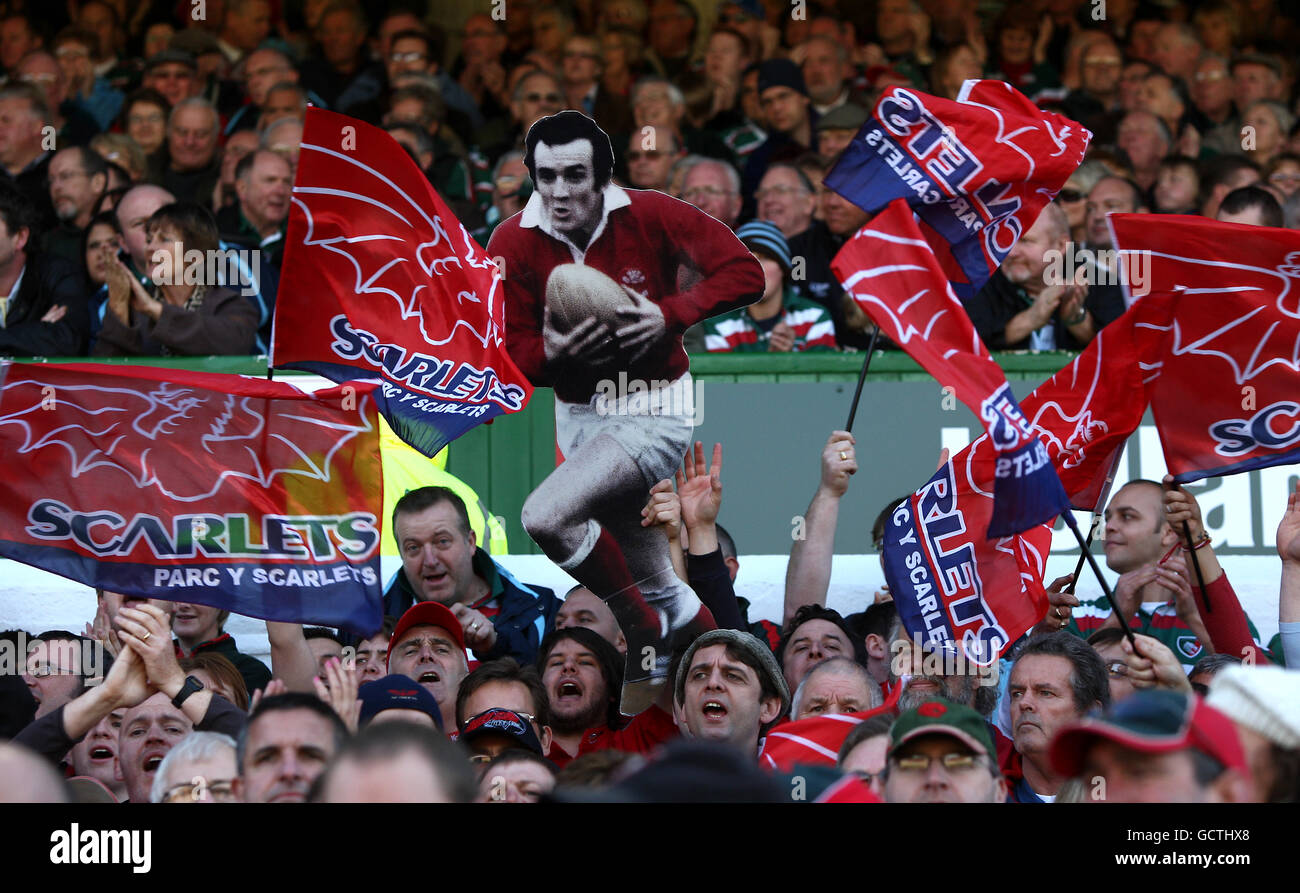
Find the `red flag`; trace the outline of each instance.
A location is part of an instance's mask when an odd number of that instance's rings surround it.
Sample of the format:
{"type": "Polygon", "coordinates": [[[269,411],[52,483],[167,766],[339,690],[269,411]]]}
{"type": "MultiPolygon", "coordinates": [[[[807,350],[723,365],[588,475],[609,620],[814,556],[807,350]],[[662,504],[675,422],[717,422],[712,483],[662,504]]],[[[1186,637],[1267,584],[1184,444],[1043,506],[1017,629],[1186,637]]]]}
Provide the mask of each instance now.
{"type": "Polygon", "coordinates": [[[887,335],[968,406],[982,421],[998,455],[994,482],[995,502],[987,532],[990,537],[1014,534],[1052,520],[1070,505],[1045,451],[1020,409],[1000,367],[995,363],[940,268],[929,244],[924,240],[907,203],[899,198],[854,235],[832,261],[832,269],[846,290],[887,335]]]}
{"type": "Polygon", "coordinates": [[[1147,406],[1146,385],[1158,371],[1148,360],[1165,334],[1167,306],[1161,301],[1136,305],[1117,320],[1103,328],[1081,354],[1020,402],[1024,414],[1045,439],[1049,454],[1074,509],[1093,511],[1101,499],[1105,481],[1114,461],[1140,423],[1147,406]]]}
{"type": "Polygon", "coordinates": [[[0,471],[0,554],[93,586],[134,595],[205,604],[264,619],[341,626],[368,636],[381,626],[378,517],[383,502],[376,414],[369,394],[374,385],[351,386],[307,394],[287,384],[234,376],[126,366],[7,364],[0,394],[0,447],[7,459],[0,471]]]}
{"type": "Polygon", "coordinates": [[[430,456],[467,430],[502,413],[521,410],[533,389],[506,353],[503,289],[496,267],[463,228],[404,149],[387,132],[345,116],[312,108],[307,111],[276,309],[273,356],[275,367],[305,369],[337,381],[376,377],[383,383],[375,398],[394,431],[415,448],[430,456]]]}
{"type": "Polygon", "coordinates": [[[1300,233],[1290,230],[1214,222],[1181,216],[1113,215],[1109,218],[1116,246],[1127,256],[1130,272],[1149,258],[1148,295],[1133,304],[1149,316],[1162,309],[1168,317],[1151,362],[1150,400],[1169,470],[1180,483],[1300,461],[1300,233]]]}
{"type": "Polygon", "coordinates": [[[872,114],[826,179],[827,186],[871,213],[897,199],[906,199],[922,220],[922,229],[960,298],[967,299],[984,284],[1081,162],[1092,134],[1070,119],[1042,110],[1003,80],[968,80],[956,101],[923,94],[909,88],[891,87],[883,93],[872,114]]]}
{"type": "Polygon", "coordinates": [[[760,765],[767,769],[780,772],[790,772],[795,765],[836,765],[838,752],[853,729],[863,721],[877,715],[894,711],[903,686],[895,686],[881,707],[849,714],[833,714],[808,717],[801,720],[785,722],[773,728],[766,737],[759,757],[760,765]]]}

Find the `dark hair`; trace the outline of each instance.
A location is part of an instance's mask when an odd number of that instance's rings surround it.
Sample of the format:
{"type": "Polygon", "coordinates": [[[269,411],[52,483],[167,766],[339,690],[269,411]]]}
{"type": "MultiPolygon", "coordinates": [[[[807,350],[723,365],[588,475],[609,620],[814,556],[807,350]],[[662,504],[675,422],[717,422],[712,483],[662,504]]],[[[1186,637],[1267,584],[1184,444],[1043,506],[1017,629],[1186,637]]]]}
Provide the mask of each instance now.
{"type": "Polygon", "coordinates": [[[536,171],[535,152],[539,142],[549,145],[560,145],[583,139],[589,140],[593,148],[593,175],[594,185],[597,190],[603,190],[610,181],[613,169],[613,151],[609,137],[594,120],[581,112],[573,110],[566,110],[541,118],[530,127],[525,142],[525,164],[535,184],[539,182],[536,171]]]}
{"type": "MultiPolygon", "coordinates": [[[[247,722],[241,729],[237,743],[237,766],[242,776],[247,752],[248,740],[252,726],[266,714],[296,710],[306,710],[315,714],[325,720],[331,728],[335,755],[343,748],[348,739],[348,730],[339,715],[315,695],[302,692],[290,692],[263,698],[252,712],[247,722]]],[[[392,725],[402,725],[399,723],[380,723],[379,726],[392,725]]]]}
{"type": "Polygon", "coordinates": [[[23,229],[27,229],[29,233],[28,245],[34,247],[34,209],[32,204],[10,178],[0,178],[0,216],[9,234],[12,235],[23,229]]]}
{"type": "Polygon", "coordinates": [[[121,235],[121,228],[113,212],[100,212],[93,216],[82,233],[80,257],[84,259],[89,243],[91,232],[97,226],[101,225],[108,226],[119,236],[121,235]]]}
{"type": "Polygon", "coordinates": [[[179,201],[162,206],[150,216],[145,226],[146,235],[150,235],[162,227],[170,227],[176,230],[186,251],[197,250],[204,252],[214,252],[220,249],[219,230],[211,211],[196,202],[190,201],[179,201]]]}
{"type": "Polygon", "coordinates": [[[720,524],[715,524],[715,529],[718,542],[723,558],[737,558],[737,550],[734,539],[726,529],[720,524]]]}
{"type": "Polygon", "coordinates": [[[1108,674],[1102,659],[1091,646],[1072,634],[1063,630],[1031,636],[1020,646],[1015,658],[1016,665],[1025,657],[1038,655],[1063,657],[1071,663],[1070,685],[1076,710],[1083,715],[1098,705],[1104,710],[1110,705],[1110,694],[1108,674]]]}
{"type": "Polygon", "coordinates": [[[843,742],[837,756],[836,763],[840,766],[853,750],[865,740],[882,735],[888,735],[895,718],[891,713],[882,713],[868,718],[856,725],[843,742]]]}
{"type": "Polygon", "coordinates": [[[777,661],[784,671],[784,655],[787,645],[801,626],[812,620],[823,620],[831,623],[843,632],[852,647],[852,659],[865,668],[868,658],[862,638],[857,636],[839,612],[814,604],[808,604],[800,607],[787,625],[775,651],[777,661]]]}
{"type": "Polygon", "coordinates": [[[1225,653],[1212,653],[1199,658],[1188,673],[1189,678],[1207,672],[1212,678],[1225,667],[1242,664],[1241,658],[1225,653]]]}
{"type": "Polygon", "coordinates": [[[123,103],[119,122],[124,132],[126,131],[128,117],[133,107],[138,104],[150,104],[163,110],[165,120],[170,116],[171,105],[168,99],[156,89],[148,87],[142,87],[135,90],[128,95],[123,103]]]}
{"type": "Polygon", "coordinates": [[[1202,203],[1208,200],[1215,188],[1228,183],[1243,171],[1248,169],[1260,173],[1259,165],[1243,156],[1233,155],[1222,155],[1213,158],[1203,164],[1201,172],[1201,190],[1200,199],[1202,203]]]}
{"type": "Polygon", "coordinates": [[[752,45],[748,37],[738,30],[728,25],[720,25],[712,30],[709,36],[711,41],[712,36],[723,34],[731,36],[739,42],[742,50],[742,59],[750,59],[753,51],[752,45]]]}
{"type": "Polygon", "coordinates": [[[178,662],[182,671],[188,673],[192,670],[199,670],[211,674],[220,683],[231,691],[232,703],[242,711],[247,711],[249,703],[249,693],[242,675],[232,662],[223,655],[213,652],[198,652],[187,658],[181,658],[178,662]]]}
{"type": "Polygon", "coordinates": [[[1262,225],[1281,229],[1284,223],[1282,208],[1273,194],[1258,186],[1250,185],[1233,190],[1226,195],[1219,207],[1219,214],[1237,214],[1253,209],[1259,209],[1262,225]]]}
{"type": "Polygon", "coordinates": [[[340,744],[330,765],[315,781],[308,796],[309,802],[320,802],[337,767],[347,759],[362,764],[388,763],[402,753],[414,753],[426,760],[455,803],[470,803],[477,794],[477,782],[461,747],[449,741],[440,731],[410,722],[396,721],[369,724],[349,741],[340,744]]]}
{"type": "Polygon", "coordinates": [[[1105,648],[1118,643],[1126,637],[1124,632],[1119,626],[1105,626],[1096,630],[1086,639],[1086,643],[1095,649],[1105,648]]]}
{"type": "Polygon", "coordinates": [[[471,535],[473,529],[470,523],[467,508],[462,498],[449,488],[438,486],[425,486],[405,493],[394,506],[392,518],[393,538],[400,548],[397,532],[397,518],[403,514],[418,514],[434,506],[445,502],[451,505],[459,518],[461,531],[467,537],[471,535]]]}
{"type": "MultiPolygon", "coordinates": [[[[623,725],[623,718],[618,708],[621,698],[624,674],[624,660],[615,647],[599,634],[587,628],[575,626],[551,631],[541,642],[535,667],[539,678],[545,676],[546,664],[551,653],[560,642],[572,639],[595,656],[607,689],[607,700],[606,723],[612,730],[623,725]]],[[[549,700],[546,707],[549,715],[549,700]]]]}
{"type": "Polygon", "coordinates": [[[303,628],[304,638],[309,641],[315,639],[328,639],[340,645],[344,644],[343,643],[338,633],[334,630],[326,627],[313,626],[303,628]]]}
{"type": "MultiPolygon", "coordinates": [[[[65,630],[57,629],[43,632],[31,638],[32,641],[49,642],[67,641],[80,644],[84,642],[93,641],[87,637],[65,630]]],[[[74,697],[83,693],[86,689],[88,680],[92,677],[89,671],[89,667],[79,660],[78,665],[78,672],[75,674],[80,681],[74,697]]]]}
{"type": "Polygon", "coordinates": [[[548,697],[537,669],[530,665],[520,665],[514,657],[507,657],[480,664],[462,680],[457,694],[454,719],[458,727],[467,717],[463,716],[464,706],[473,693],[488,683],[497,682],[513,682],[523,685],[528,691],[534,705],[533,710],[538,726],[548,726],[550,722],[548,697]]]}
{"type": "Polygon", "coordinates": [[[425,31],[409,28],[393,34],[390,39],[390,48],[400,40],[406,40],[417,39],[423,42],[425,47],[425,52],[430,61],[441,63],[441,55],[436,46],[433,37],[425,31]]]}

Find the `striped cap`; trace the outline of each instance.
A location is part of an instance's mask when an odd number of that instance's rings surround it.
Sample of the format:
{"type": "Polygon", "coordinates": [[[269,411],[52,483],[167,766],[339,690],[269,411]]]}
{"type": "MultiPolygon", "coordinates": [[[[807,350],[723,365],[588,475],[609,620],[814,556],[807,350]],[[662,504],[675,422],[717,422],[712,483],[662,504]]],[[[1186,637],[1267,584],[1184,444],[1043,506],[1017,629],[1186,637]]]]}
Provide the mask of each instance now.
{"type": "Polygon", "coordinates": [[[736,235],[751,251],[760,252],[771,257],[779,262],[788,274],[791,269],[792,263],[788,242],[778,227],[770,221],[755,220],[744,224],[736,230],[736,235]]]}

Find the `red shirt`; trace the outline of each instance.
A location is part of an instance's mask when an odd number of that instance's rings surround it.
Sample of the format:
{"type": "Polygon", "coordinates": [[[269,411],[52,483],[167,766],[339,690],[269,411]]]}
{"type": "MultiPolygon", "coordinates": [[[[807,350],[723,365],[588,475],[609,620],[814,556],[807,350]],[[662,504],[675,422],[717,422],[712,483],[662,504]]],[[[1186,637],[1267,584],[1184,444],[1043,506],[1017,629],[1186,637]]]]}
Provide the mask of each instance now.
{"type": "Polygon", "coordinates": [[[605,725],[590,728],[584,732],[576,755],[571,756],[557,744],[552,746],[548,759],[560,769],[584,754],[610,749],[633,753],[649,753],[666,741],[679,735],[679,731],[670,715],[657,706],[652,706],[632,720],[630,724],[620,730],[611,730],[605,725]]]}
{"type": "Polygon", "coordinates": [[[689,364],[680,336],[690,326],[706,318],[753,303],[762,295],[765,283],[761,265],[726,226],[688,204],[656,191],[626,190],[611,184],[603,193],[605,217],[584,251],[546,231],[550,226],[542,219],[540,195],[534,194],[523,211],[500,224],[493,232],[486,252],[505,261],[506,332],[509,355],[536,387],[555,387],[557,397],[569,403],[586,403],[597,391],[597,384],[609,371],[593,368],[554,382],[548,379],[542,333],[547,279],[555,266],[578,262],[594,268],[643,295],[663,312],[668,335],[625,371],[629,381],[675,380],[688,371],[689,364]],[[703,276],[694,284],[681,289],[678,275],[683,263],[698,268],[703,276]]]}

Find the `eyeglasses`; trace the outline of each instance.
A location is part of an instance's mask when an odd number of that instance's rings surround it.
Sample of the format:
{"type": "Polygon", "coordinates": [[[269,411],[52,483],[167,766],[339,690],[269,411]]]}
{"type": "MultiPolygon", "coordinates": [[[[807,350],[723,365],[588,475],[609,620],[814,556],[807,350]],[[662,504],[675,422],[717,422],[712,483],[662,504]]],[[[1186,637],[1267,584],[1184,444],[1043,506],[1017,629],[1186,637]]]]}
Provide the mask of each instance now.
{"type": "Polygon", "coordinates": [[[85,178],[89,175],[84,171],[76,170],[69,170],[52,175],[48,178],[52,182],[66,182],[77,179],[85,178]]]}
{"type": "Polygon", "coordinates": [[[1219,70],[1214,71],[1198,72],[1194,74],[1194,79],[1198,82],[1217,81],[1227,79],[1228,75],[1226,71],[1219,70]]]}
{"type": "Polygon", "coordinates": [[[644,158],[651,160],[656,160],[663,156],[669,154],[659,150],[649,150],[643,151],[635,150],[627,153],[626,157],[629,162],[634,162],[644,158]]]}
{"type": "Polygon", "coordinates": [[[537,93],[525,94],[523,99],[529,102],[535,103],[544,101],[551,104],[558,103],[563,99],[558,93],[552,93],[543,94],[537,93]]]}
{"type": "Polygon", "coordinates": [[[233,780],[218,781],[211,784],[202,784],[200,779],[200,783],[189,782],[178,784],[166,790],[163,795],[162,802],[168,803],[191,802],[233,802],[235,798],[233,790],[233,780]]]}
{"type": "Polygon", "coordinates": [[[425,61],[427,57],[424,53],[418,52],[395,53],[395,52],[388,55],[389,61],[396,63],[425,61]]]}
{"type": "Polygon", "coordinates": [[[866,784],[870,784],[874,780],[883,778],[885,774],[883,770],[881,772],[873,773],[858,770],[854,770],[851,774],[866,784]]]}
{"type": "Polygon", "coordinates": [[[1082,200],[1086,197],[1081,191],[1070,189],[1062,189],[1058,194],[1059,199],[1063,202],[1077,202],[1082,200]]]}
{"type": "MultiPolygon", "coordinates": [[[[938,758],[946,770],[956,772],[967,771],[976,767],[979,763],[980,757],[969,753],[949,752],[938,758]]],[[[923,772],[928,770],[932,762],[936,759],[927,754],[914,754],[906,756],[894,758],[893,762],[900,771],[909,772],[923,772]]]]}
{"type": "Polygon", "coordinates": [[[54,675],[75,675],[75,671],[48,664],[41,664],[29,669],[29,675],[35,678],[45,678],[54,675]]]}
{"type": "Polygon", "coordinates": [[[1269,175],[1269,181],[1275,183],[1292,182],[1296,182],[1300,181],[1300,172],[1291,172],[1291,173],[1279,171],[1269,175]]]}

